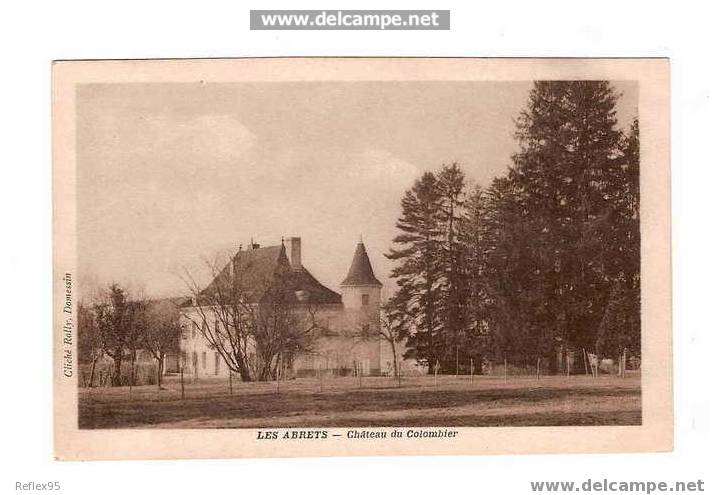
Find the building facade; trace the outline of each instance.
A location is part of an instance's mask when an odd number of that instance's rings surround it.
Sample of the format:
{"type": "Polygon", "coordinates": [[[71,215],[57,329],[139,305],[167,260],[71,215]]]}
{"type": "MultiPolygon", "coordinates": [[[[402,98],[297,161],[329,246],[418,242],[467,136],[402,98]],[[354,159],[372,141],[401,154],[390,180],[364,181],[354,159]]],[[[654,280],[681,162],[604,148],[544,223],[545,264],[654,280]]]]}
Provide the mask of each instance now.
{"type": "MultiPolygon", "coordinates": [[[[189,377],[227,377],[230,371],[221,353],[200,331],[202,325],[219,325],[217,313],[210,308],[219,300],[208,295],[219,294],[228,283],[240,283],[248,303],[259,305],[272,293],[290,294],[293,311],[306,313],[311,312],[315,332],[311,349],[292,357],[291,363],[283,363],[284,378],[325,375],[341,376],[361,374],[366,376],[392,373],[392,357],[379,334],[382,283],[375,276],[364,243],[357,244],[347,275],[340,284],[340,293],[331,290],[317,281],[302,263],[301,237],[292,237],[277,246],[262,247],[253,243],[248,248],[239,250],[203,292],[208,298],[199,297],[182,307],[184,325],[178,364],[189,377]]],[[[256,358],[254,346],[251,341],[246,352],[250,363],[256,358]]]]}

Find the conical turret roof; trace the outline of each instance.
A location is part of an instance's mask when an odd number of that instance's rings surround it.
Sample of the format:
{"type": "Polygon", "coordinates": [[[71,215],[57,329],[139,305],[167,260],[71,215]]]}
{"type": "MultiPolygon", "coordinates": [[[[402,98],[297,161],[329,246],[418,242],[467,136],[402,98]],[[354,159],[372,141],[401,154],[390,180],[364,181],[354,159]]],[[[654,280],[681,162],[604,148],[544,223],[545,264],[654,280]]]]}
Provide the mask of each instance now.
{"type": "Polygon", "coordinates": [[[381,282],[374,275],[372,267],[363,242],[359,242],[356,248],[351,266],[346,277],[340,285],[341,286],[382,286],[381,282]]]}

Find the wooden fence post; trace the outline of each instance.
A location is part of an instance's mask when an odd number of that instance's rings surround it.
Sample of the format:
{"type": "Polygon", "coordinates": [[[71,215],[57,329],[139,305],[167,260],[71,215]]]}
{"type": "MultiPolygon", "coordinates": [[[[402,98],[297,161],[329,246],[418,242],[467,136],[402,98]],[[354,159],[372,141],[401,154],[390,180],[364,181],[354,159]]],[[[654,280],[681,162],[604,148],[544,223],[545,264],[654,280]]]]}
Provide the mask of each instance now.
{"type": "Polygon", "coordinates": [[[622,358],[622,377],[624,378],[626,375],[626,366],[627,352],[627,348],[624,348],[622,358]]]}
{"type": "Polygon", "coordinates": [[[134,362],[131,366],[131,374],[129,386],[129,391],[131,392],[134,384],[135,378],[135,367],[134,362]]]}
{"type": "Polygon", "coordinates": [[[276,393],[279,393],[280,389],[280,379],[281,359],[281,352],[277,359],[276,374],[276,393]]]}
{"type": "Polygon", "coordinates": [[[569,376],[570,374],[570,370],[569,359],[569,354],[567,353],[565,357],[566,371],[566,375],[569,376]]]}
{"type": "Polygon", "coordinates": [[[184,366],[180,366],[181,395],[181,399],[185,400],[185,396],[184,377],[184,366]]]}
{"type": "Polygon", "coordinates": [[[455,378],[459,377],[458,376],[459,368],[459,347],[457,344],[456,349],[456,365],[455,378]]]}

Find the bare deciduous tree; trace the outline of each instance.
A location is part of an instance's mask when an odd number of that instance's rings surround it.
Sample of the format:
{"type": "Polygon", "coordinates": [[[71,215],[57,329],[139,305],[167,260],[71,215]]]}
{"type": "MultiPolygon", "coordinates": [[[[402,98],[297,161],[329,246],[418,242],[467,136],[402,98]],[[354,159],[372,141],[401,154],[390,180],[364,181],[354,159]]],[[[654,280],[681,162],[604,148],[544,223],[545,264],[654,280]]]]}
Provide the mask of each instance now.
{"type": "Polygon", "coordinates": [[[290,272],[281,268],[270,275],[268,280],[244,280],[244,274],[232,263],[223,263],[218,259],[205,261],[213,283],[206,287],[198,283],[188,270],[184,271],[183,278],[190,292],[194,305],[191,311],[183,313],[185,318],[207,341],[219,354],[230,370],[238,373],[243,381],[271,379],[277,371],[281,355],[285,366],[289,366],[298,354],[311,351],[318,325],[315,316],[316,312],[313,306],[289,289],[290,272]],[[261,296],[257,294],[257,287],[263,288],[261,296]]]}
{"type": "Polygon", "coordinates": [[[256,373],[255,378],[259,381],[271,380],[277,373],[279,368],[289,368],[299,354],[312,353],[316,340],[317,330],[321,328],[316,317],[316,308],[310,303],[299,300],[296,295],[285,290],[280,277],[279,284],[269,290],[263,299],[258,305],[253,315],[252,335],[256,353],[255,369],[256,373]]]}
{"type": "Polygon", "coordinates": [[[150,353],[157,362],[157,380],[158,388],[162,388],[162,378],[164,371],[164,362],[168,353],[179,351],[179,342],[182,329],[180,321],[180,311],[171,301],[165,300],[151,303],[147,309],[145,317],[145,330],[141,338],[141,346],[150,353]]]}
{"type": "Polygon", "coordinates": [[[401,341],[405,339],[409,333],[409,326],[411,322],[411,318],[407,315],[388,305],[384,305],[381,310],[378,324],[374,325],[363,322],[354,334],[355,338],[361,341],[367,341],[379,338],[388,343],[392,352],[393,362],[393,376],[397,378],[399,370],[399,362],[398,347],[401,341]]]}
{"type": "Polygon", "coordinates": [[[79,359],[81,363],[90,363],[90,375],[86,385],[92,388],[94,381],[95,371],[97,363],[104,353],[99,329],[92,308],[81,302],[78,306],[78,347],[79,359]]]}
{"type": "Polygon", "coordinates": [[[249,356],[254,308],[249,295],[237,275],[223,265],[219,259],[208,260],[205,263],[213,283],[206,288],[195,279],[188,269],[184,270],[183,278],[193,302],[193,311],[183,313],[185,320],[198,331],[219,354],[232,372],[238,373],[243,381],[251,381],[249,356]]]}

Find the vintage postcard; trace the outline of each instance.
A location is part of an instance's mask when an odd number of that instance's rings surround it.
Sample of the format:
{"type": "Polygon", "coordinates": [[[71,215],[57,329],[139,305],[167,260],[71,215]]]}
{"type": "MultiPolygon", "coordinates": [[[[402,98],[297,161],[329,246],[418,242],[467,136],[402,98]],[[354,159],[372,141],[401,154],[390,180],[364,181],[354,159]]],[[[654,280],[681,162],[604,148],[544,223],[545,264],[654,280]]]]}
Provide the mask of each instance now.
{"type": "Polygon", "coordinates": [[[272,58],[254,59],[107,61],[58,61],[53,67],[55,455],[62,460],[662,451],[671,450],[673,437],[669,182],[669,62],[665,59],[520,59],[272,58]]]}

